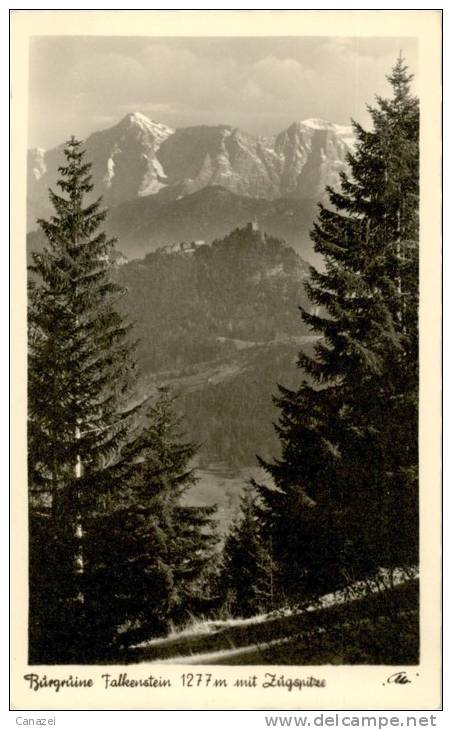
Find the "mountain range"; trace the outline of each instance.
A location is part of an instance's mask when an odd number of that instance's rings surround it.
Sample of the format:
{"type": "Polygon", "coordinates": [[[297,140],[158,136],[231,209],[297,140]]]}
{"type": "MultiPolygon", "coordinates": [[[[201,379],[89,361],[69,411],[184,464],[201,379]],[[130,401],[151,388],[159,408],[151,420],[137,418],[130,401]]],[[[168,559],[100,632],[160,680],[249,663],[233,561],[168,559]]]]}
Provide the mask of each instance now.
{"type": "MultiPolygon", "coordinates": [[[[127,115],[112,128],[91,134],[86,140],[87,160],[91,161],[95,196],[100,194],[111,211],[109,225],[111,232],[121,236],[120,248],[129,257],[139,256],[161,245],[173,244],[186,238],[204,238],[210,240],[231,230],[231,212],[240,216],[232,220],[235,226],[257,217],[261,226],[276,235],[288,238],[289,242],[297,247],[303,231],[311,225],[315,203],[323,198],[326,185],[338,186],[340,173],[347,168],[347,153],[353,149],[353,128],[317,119],[295,122],[285,130],[271,137],[257,137],[230,125],[188,127],[175,130],[135,112],[127,115]]],[[[55,186],[64,144],[50,150],[34,149],[28,151],[28,228],[33,231],[37,217],[49,215],[48,187],[55,186]]]]}

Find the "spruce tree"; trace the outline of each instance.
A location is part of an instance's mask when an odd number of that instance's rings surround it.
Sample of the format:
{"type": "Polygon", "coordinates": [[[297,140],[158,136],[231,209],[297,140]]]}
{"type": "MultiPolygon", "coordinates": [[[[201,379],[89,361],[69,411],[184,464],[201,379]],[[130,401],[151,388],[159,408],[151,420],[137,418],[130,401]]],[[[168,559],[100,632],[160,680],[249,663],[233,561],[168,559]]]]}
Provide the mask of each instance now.
{"type": "MultiPolygon", "coordinates": [[[[95,507],[105,487],[101,473],[111,462],[130,431],[132,412],[125,408],[135,370],[128,327],[116,310],[116,304],[123,291],[109,277],[109,254],[114,243],[100,228],[106,216],[99,200],[86,203],[86,197],[92,190],[90,164],[84,161],[84,152],[79,141],[71,138],[64,150],[66,164],[60,167],[58,185],[62,194],[48,191],[55,213],[49,220],[38,221],[48,241],[44,251],[33,253],[33,264],[30,268],[29,355],[29,478],[32,497],[31,506],[47,507],[47,556],[40,557],[53,565],[47,576],[51,600],[47,616],[37,618],[35,624],[49,653],[62,651],[71,653],[71,647],[82,646],[86,638],[86,615],[85,516],[95,507]]],[[[38,518],[32,508],[31,521],[32,535],[36,533],[38,518]]],[[[32,555],[31,579],[40,570],[35,564],[36,555],[32,555]]],[[[31,587],[31,610],[33,606],[34,583],[31,587]]]]}
{"type": "MultiPolygon", "coordinates": [[[[182,421],[177,411],[176,397],[172,395],[168,387],[160,387],[155,401],[149,409],[140,435],[131,446],[129,457],[138,458],[141,465],[131,483],[133,492],[157,521],[161,543],[159,555],[161,565],[165,567],[167,577],[171,582],[172,589],[165,616],[176,623],[185,620],[188,616],[207,610],[209,606],[208,591],[209,578],[215,559],[217,536],[213,516],[216,510],[216,506],[191,505],[185,494],[197,481],[192,465],[199,446],[185,440],[182,421]]],[[[147,598],[147,612],[157,611],[160,616],[162,610],[161,599],[151,595],[147,598]]]]}
{"type": "Polygon", "coordinates": [[[230,528],[223,549],[220,576],[220,583],[224,606],[233,616],[248,617],[264,612],[272,606],[273,598],[273,568],[269,548],[264,543],[261,533],[256,512],[254,491],[248,486],[242,496],[240,506],[240,515],[230,528]]]}
{"type": "Polygon", "coordinates": [[[411,79],[401,57],[388,77],[394,95],[389,99],[377,98],[377,106],[368,108],[373,124],[372,132],[355,123],[356,149],[349,157],[350,174],[342,174],[341,191],[328,190],[330,205],[322,205],[312,233],[315,251],[323,256],[324,268],[312,269],[308,291],[313,311],[302,309],[302,318],[320,337],[313,357],[301,352],[298,364],[309,377],[296,392],[281,388],[277,403],[282,411],[278,429],[282,450],[281,459],[264,465],[273,477],[276,489],[259,487],[264,503],[261,519],[272,536],[279,558],[284,588],[290,592],[323,590],[385,566],[416,564],[418,551],[417,463],[418,336],[417,321],[418,289],[418,151],[419,119],[418,100],[409,93],[411,79]]]}
{"type": "Polygon", "coordinates": [[[210,508],[184,506],[183,493],[196,480],[188,464],[197,447],[179,441],[171,397],[165,390],[155,404],[130,405],[136,401],[132,386],[137,375],[129,329],[116,308],[124,292],[111,278],[110,253],[114,242],[100,229],[106,215],[99,200],[85,202],[92,189],[89,163],[85,162],[81,143],[72,138],[65,148],[66,165],[59,168],[61,194],[49,191],[55,212],[49,221],[39,220],[48,242],[43,251],[34,253],[30,273],[29,352],[30,605],[29,610],[30,662],[51,663],[98,661],[110,657],[139,640],[164,632],[170,619],[182,611],[181,604],[198,595],[204,568],[211,558],[213,539],[210,508]]]}

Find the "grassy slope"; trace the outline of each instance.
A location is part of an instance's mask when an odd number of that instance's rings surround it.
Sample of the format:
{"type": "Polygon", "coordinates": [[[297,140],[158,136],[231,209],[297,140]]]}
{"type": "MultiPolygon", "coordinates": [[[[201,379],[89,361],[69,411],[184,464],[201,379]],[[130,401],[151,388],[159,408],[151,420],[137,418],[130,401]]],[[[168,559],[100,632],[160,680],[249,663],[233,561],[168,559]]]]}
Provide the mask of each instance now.
{"type": "Polygon", "coordinates": [[[142,662],[184,664],[312,665],[333,664],[416,664],[418,660],[418,579],[412,579],[383,592],[332,603],[309,610],[256,617],[252,619],[200,623],[191,630],[153,640],[129,652],[126,662],[142,662]]]}

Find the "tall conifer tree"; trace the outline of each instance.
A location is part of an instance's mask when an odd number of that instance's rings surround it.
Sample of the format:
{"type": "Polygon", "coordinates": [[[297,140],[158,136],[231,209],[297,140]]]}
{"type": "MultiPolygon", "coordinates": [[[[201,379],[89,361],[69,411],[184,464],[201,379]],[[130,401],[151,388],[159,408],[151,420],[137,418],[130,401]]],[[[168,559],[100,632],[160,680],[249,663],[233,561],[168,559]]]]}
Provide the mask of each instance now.
{"type": "Polygon", "coordinates": [[[281,388],[277,402],[282,412],[278,429],[283,457],[265,466],[274,478],[276,490],[258,487],[263,499],[262,519],[273,536],[286,590],[320,590],[383,566],[414,564],[417,560],[418,524],[417,496],[418,302],[418,157],[419,117],[418,100],[410,94],[410,77],[401,57],[388,77],[394,95],[391,99],[377,98],[376,108],[368,107],[374,127],[370,132],[354,122],[357,147],[349,157],[350,175],[342,174],[341,192],[328,189],[330,206],[322,206],[312,234],[316,252],[323,256],[324,269],[312,269],[308,291],[314,311],[302,310],[302,319],[320,336],[313,358],[301,352],[298,365],[311,377],[296,392],[281,388]]]}
{"type": "Polygon", "coordinates": [[[33,498],[42,505],[44,498],[50,506],[48,543],[52,542],[55,553],[54,573],[49,576],[49,594],[54,600],[50,607],[50,626],[47,620],[45,633],[61,646],[68,645],[68,635],[73,634],[73,643],[80,647],[86,634],[84,618],[87,609],[85,592],[86,570],[84,550],[85,516],[96,506],[104,487],[102,473],[128,435],[131,415],[125,407],[135,369],[126,325],[116,310],[116,301],[123,291],[109,277],[109,255],[114,242],[99,229],[106,216],[99,200],[86,204],[86,197],[92,190],[90,164],[85,162],[80,142],[71,137],[64,150],[66,164],[60,167],[58,185],[62,194],[49,191],[55,214],[48,220],[38,220],[47,240],[47,245],[42,252],[33,254],[30,279],[29,340],[29,448],[30,482],[33,498]]]}
{"type": "Polygon", "coordinates": [[[220,583],[226,608],[234,616],[248,617],[262,612],[269,609],[272,605],[273,597],[273,568],[268,548],[263,541],[254,504],[255,498],[252,490],[248,485],[241,499],[240,508],[240,514],[229,530],[223,550],[220,583]]]}
{"type": "Polygon", "coordinates": [[[210,510],[194,509],[191,541],[186,540],[184,525],[192,514],[179,503],[184,489],[194,481],[188,463],[196,449],[190,444],[178,443],[171,430],[171,401],[166,395],[147,411],[145,424],[143,405],[131,406],[136,368],[128,328],[115,307],[124,291],[110,277],[110,253],[113,243],[100,228],[106,214],[99,200],[87,204],[86,197],[92,190],[90,164],[85,162],[81,143],[72,138],[65,148],[66,165],[59,168],[61,196],[49,191],[56,214],[48,221],[39,221],[49,243],[41,253],[34,253],[30,279],[29,358],[30,595],[30,660],[42,663],[94,661],[112,655],[135,641],[164,631],[178,603],[176,585],[181,571],[196,583],[203,566],[201,555],[209,542],[210,510]],[[175,549],[183,542],[188,552],[175,549]]]}
{"type": "MultiPolygon", "coordinates": [[[[146,421],[140,435],[131,446],[132,452],[141,464],[132,481],[132,488],[144,506],[151,507],[154,518],[159,515],[160,539],[164,541],[165,547],[159,558],[164,561],[172,587],[171,596],[166,615],[174,621],[186,620],[188,616],[205,610],[209,606],[207,582],[215,560],[215,548],[217,537],[213,515],[216,510],[215,506],[192,505],[185,498],[186,493],[197,481],[192,462],[198,448],[197,444],[186,441],[181,418],[178,414],[176,399],[167,387],[160,387],[158,396],[147,414],[146,421]]],[[[154,604],[152,596],[148,601],[149,611],[154,604]]],[[[155,609],[161,612],[161,607],[155,609]]]]}

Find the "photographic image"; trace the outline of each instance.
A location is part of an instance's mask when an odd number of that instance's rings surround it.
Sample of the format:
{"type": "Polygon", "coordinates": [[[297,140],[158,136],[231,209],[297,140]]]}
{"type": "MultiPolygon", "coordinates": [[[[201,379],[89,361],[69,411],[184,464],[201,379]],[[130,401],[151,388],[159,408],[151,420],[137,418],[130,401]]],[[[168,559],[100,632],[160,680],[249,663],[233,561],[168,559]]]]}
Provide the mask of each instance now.
{"type": "MultiPolygon", "coordinates": [[[[109,33],[108,22],[100,32],[29,32],[26,71],[26,185],[22,185],[26,302],[26,598],[25,602],[27,690],[49,687],[49,677],[90,676],[89,670],[122,677],[126,688],[134,670],[158,676],[180,665],[185,685],[195,665],[208,669],[263,671],[269,683],[275,666],[281,682],[321,681],[323,669],[383,669],[377,685],[415,683],[424,658],[420,590],[430,576],[419,569],[424,521],[420,508],[423,412],[420,408],[421,258],[422,205],[420,124],[430,111],[422,102],[422,42],[418,33],[359,34],[326,28],[323,33],[228,34],[178,33],[109,33]]],[[[439,397],[438,370],[431,380],[434,397],[439,397]]],[[[439,240],[431,238],[432,262],[439,253],[439,240]]],[[[302,21],[303,11],[286,14],[302,21]]]]}

